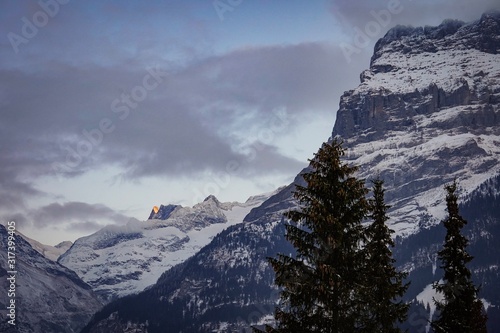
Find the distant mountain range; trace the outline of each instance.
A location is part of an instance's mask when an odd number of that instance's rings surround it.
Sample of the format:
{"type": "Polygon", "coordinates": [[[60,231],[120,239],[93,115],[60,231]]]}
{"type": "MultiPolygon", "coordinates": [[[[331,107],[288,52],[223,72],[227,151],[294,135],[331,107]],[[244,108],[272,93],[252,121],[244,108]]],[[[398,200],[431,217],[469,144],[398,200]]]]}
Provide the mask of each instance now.
{"type": "Polygon", "coordinates": [[[71,241],[65,241],[53,246],[43,244],[20,233],[18,234],[25,239],[33,248],[35,250],[47,258],[53,261],[57,261],[59,257],[67,251],[73,244],[71,241]]]}
{"type": "Polygon", "coordinates": [[[271,194],[249,198],[245,203],[221,203],[213,196],[209,196],[202,202],[192,207],[184,207],[177,205],[161,206],[156,214],[153,210],[149,219],[143,222],[133,221],[124,226],[112,226],[106,227],[89,236],[78,239],[69,250],[58,259],[59,263],[73,270],[98,293],[105,302],[144,290],[148,286],[153,285],[164,271],[192,256],[211,241],[220,232],[230,226],[242,222],[245,215],[253,208],[261,204],[271,194]]]}

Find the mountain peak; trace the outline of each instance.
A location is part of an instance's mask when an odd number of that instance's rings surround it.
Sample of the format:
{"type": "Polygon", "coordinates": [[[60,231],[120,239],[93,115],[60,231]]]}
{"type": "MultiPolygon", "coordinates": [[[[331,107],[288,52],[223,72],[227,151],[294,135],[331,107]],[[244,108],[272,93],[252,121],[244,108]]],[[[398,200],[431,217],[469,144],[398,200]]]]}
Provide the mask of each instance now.
{"type": "Polygon", "coordinates": [[[210,195],[206,197],[203,201],[203,202],[207,202],[212,201],[218,205],[220,204],[220,202],[214,195],[210,194],[210,195]]]}
{"type": "Polygon", "coordinates": [[[425,38],[436,39],[440,39],[444,38],[448,35],[452,35],[461,27],[466,23],[459,20],[449,19],[445,19],[440,25],[436,26],[415,27],[411,26],[403,25],[398,25],[388,31],[382,39],[380,40],[381,44],[387,44],[393,41],[406,37],[415,38],[419,36],[424,36],[425,38]]]}
{"type": "Polygon", "coordinates": [[[54,246],[56,248],[62,249],[66,249],[66,250],[70,248],[71,247],[73,243],[70,241],[64,241],[54,246]]]}
{"type": "Polygon", "coordinates": [[[148,219],[149,220],[156,219],[160,220],[164,220],[168,219],[175,209],[182,207],[183,206],[170,204],[168,205],[160,205],[160,207],[154,206],[152,210],[148,219]]]}
{"type": "MultiPolygon", "coordinates": [[[[0,223],[0,273],[1,277],[0,288],[5,291],[9,290],[9,282],[6,278],[7,271],[12,270],[7,261],[8,255],[8,244],[15,242],[15,273],[9,272],[9,276],[15,275],[20,282],[15,293],[15,304],[18,311],[16,315],[16,326],[20,332],[40,333],[45,332],[78,332],[91,317],[102,305],[96,294],[71,270],[48,258],[32,246],[25,236],[18,232],[8,231],[4,225],[0,223]],[[48,313],[51,318],[46,318],[48,313]]],[[[6,311],[2,309],[1,316],[0,331],[5,332],[3,325],[7,323],[6,311]]],[[[1,299],[4,307],[7,300],[7,291],[4,298],[1,299]]]]}
{"type": "Polygon", "coordinates": [[[486,118],[470,112],[457,109],[449,116],[460,113],[470,120],[466,123],[457,119],[454,124],[450,120],[446,122],[446,128],[471,125],[490,127],[495,117],[490,106],[499,103],[500,75],[499,59],[500,47],[500,14],[495,12],[491,14],[484,14],[480,20],[467,24],[452,20],[445,21],[437,27],[416,28],[399,26],[390,30],[376,45],[369,69],[360,74],[361,84],[355,89],[347,92],[341,97],[340,106],[332,137],[339,135],[344,138],[354,137],[365,142],[376,140],[390,130],[413,131],[426,127],[431,119],[443,122],[445,118],[437,118],[437,113],[447,108],[462,106],[476,110],[481,107],[483,113],[490,114],[486,118]],[[430,118],[422,123],[423,118],[430,118]]]}
{"type": "Polygon", "coordinates": [[[463,21],[447,19],[437,26],[432,26],[418,27],[398,25],[388,31],[385,36],[378,40],[375,46],[374,53],[371,59],[371,64],[388,52],[400,52],[408,56],[422,52],[435,53],[444,50],[454,50],[475,49],[484,52],[496,54],[500,51],[498,47],[498,37],[500,34],[500,12],[496,11],[492,11],[482,15],[480,19],[470,23],[464,23],[463,21]]]}

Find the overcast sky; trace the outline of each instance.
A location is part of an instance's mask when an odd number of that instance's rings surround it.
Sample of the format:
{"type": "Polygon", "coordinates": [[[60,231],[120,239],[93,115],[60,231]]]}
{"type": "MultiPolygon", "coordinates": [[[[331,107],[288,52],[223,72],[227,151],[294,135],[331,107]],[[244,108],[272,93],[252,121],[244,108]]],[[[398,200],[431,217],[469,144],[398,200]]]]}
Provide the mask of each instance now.
{"type": "Polygon", "coordinates": [[[331,134],[341,93],[357,86],[360,72],[368,67],[374,43],[395,25],[437,25],[447,18],[473,21],[498,1],[482,0],[387,1],[371,0],[173,0],[147,1],[7,0],[0,2],[0,215],[1,221],[16,220],[18,230],[46,244],[53,244],[87,235],[108,224],[123,224],[132,218],[146,220],[153,205],[174,203],[191,206],[213,193],[222,201],[245,201],[249,196],[273,190],[290,182],[331,134]]]}

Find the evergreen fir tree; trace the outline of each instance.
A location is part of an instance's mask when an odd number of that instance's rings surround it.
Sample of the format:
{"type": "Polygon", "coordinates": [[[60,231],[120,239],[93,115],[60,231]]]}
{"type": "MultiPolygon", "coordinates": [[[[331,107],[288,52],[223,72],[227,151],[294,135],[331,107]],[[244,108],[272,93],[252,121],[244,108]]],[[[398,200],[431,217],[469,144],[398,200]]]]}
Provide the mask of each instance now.
{"type": "Polygon", "coordinates": [[[443,248],[442,250],[438,252],[438,256],[442,263],[441,267],[444,271],[443,283],[434,282],[434,289],[443,295],[443,301],[435,301],[438,312],[438,318],[432,322],[432,329],[437,333],[487,333],[486,324],[487,318],[484,312],[482,302],[477,298],[478,290],[473,284],[470,271],[466,266],[473,258],[466,250],[468,243],[468,239],[461,234],[461,230],[467,222],[460,216],[458,206],[456,193],[457,185],[455,181],[454,183],[445,187],[447,194],[446,199],[448,216],[443,222],[447,231],[443,248]]]}
{"type": "Polygon", "coordinates": [[[330,143],[324,143],[310,163],[310,172],[302,175],[308,186],[297,186],[294,196],[300,204],[300,209],[289,211],[284,215],[292,221],[286,227],[286,236],[296,249],[298,254],[294,257],[283,254],[269,260],[276,273],[276,284],[284,289],[281,294],[281,304],[276,310],[277,328],[267,327],[267,332],[325,332],[354,332],[364,320],[360,315],[364,306],[359,290],[364,274],[363,256],[360,246],[364,239],[365,232],[361,223],[368,213],[368,204],[365,196],[367,192],[363,181],[353,176],[358,168],[341,162],[344,151],[337,140],[330,143]]]}
{"type": "Polygon", "coordinates": [[[384,197],[385,191],[382,180],[378,179],[373,182],[373,193],[374,197],[370,201],[370,216],[373,222],[367,229],[368,240],[365,246],[364,250],[366,254],[366,276],[367,280],[364,284],[364,300],[366,301],[367,321],[363,326],[363,331],[369,333],[375,332],[394,333],[398,333],[402,331],[395,325],[406,320],[409,304],[404,303],[401,298],[407,289],[409,284],[403,284],[403,281],[406,277],[408,273],[398,272],[394,266],[395,260],[392,256],[392,252],[390,247],[394,247],[394,242],[390,236],[395,232],[386,225],[386,221],[388,220],[387,211],[390,207],[385,204],[384,197]]]}

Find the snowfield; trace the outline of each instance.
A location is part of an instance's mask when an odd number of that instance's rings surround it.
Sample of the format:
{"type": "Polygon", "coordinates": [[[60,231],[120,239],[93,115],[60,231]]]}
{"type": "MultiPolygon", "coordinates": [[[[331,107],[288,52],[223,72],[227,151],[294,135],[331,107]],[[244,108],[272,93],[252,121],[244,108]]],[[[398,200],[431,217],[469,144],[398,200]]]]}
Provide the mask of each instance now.
{"type": "Polygon", "coordinates": [[[196,253],[213,239],[213,237],[228,227],[242,222],[244,218],[252,208],[257,207],[272,194],[263,195],[249,198],[245,203],[220,203],[215,197],[210,196],[203,202],[192,207],[179,207],[165,220],[152,219],[143,222],[133,221],[124,226],[108,226],[89,236],[78,239],[70,250],[59,259],[60,263],[73,270],[99,294],[106,300],[112,299],[140,292],[157,281],[161,274],[173,266],[181,263],[196,253]]]}

